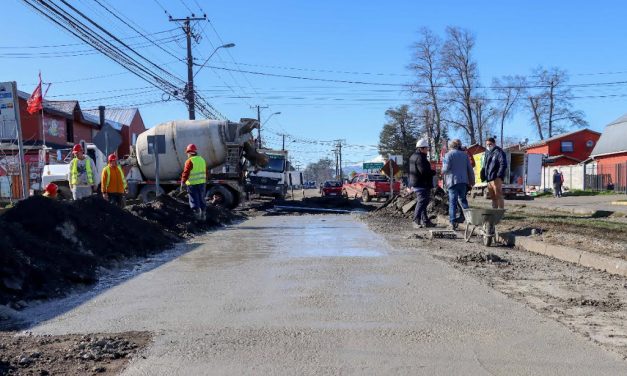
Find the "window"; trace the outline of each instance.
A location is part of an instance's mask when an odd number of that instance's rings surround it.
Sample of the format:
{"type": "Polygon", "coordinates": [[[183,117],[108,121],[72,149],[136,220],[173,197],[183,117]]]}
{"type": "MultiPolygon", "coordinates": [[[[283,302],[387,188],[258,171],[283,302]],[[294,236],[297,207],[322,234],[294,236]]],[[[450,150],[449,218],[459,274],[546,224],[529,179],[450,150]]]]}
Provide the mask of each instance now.
{"type": "Polygon", "coordinates": [[[594,145],[594,141],[592,140],[588,140],[586,143],[586,147],[588,148],[592,148],[594,145]]]}
{"type": "Polygon", "coordinates": [[[562,141],[561,144],[561,152],[563,153],[567,153],[574,152],[574,146],[572,141],[562,141]]]}

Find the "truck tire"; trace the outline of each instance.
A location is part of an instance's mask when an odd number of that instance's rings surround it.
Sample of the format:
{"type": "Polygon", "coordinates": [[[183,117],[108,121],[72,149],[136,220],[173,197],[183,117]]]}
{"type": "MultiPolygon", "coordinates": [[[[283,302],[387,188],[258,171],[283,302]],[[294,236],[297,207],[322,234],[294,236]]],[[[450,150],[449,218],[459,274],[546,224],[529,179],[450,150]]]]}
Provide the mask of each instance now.
{"type": "MultiPolygon", "coordinates": [[[[157,195],[157,186],[152,184],[148,185],[145,185],[141,190],[139,194],[140,198],[141,198],[142,202],[147,203],[156,199],[157,195]]],[[[160,187],[158,187],[159,193],[160,196],[166,192],[160,187]]]]}
{"type": "Polygon", "coordinates": [[[369,193],[368,189],[364,189],[362,193],[362,200],[365,202],[369,202],[371,201],[371,197],[369,193]]]}
{"type": "Polygon", "coordinates": [[[223,186],[217,185],[212,187],[207,191],[206,195],[206,199],[211,200],[214,194],[220,197],[220,202],[219,200],[218,205],[222,206],[229,209],[233,209],[235,206],[235,199],[232,192],[228,189],[223,186]]]}

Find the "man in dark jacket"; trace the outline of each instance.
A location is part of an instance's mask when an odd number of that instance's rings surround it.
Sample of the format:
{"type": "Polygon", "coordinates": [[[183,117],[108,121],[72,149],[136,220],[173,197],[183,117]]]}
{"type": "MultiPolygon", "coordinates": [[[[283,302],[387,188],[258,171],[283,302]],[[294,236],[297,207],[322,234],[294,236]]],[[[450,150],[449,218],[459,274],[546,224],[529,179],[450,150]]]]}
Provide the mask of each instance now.
{"type": "Polygon", "coordinates": [[[427,140],[421,139],[416,143],[416,152],[410,157],[409,168],[409,187],[415,192],[417,201],[414,213],[413,224],[415,228],[432,227],[436,226],[430,220],[427,214],[427,207],[430,200],[430,192],[433,187],[433,177],[435,173],[427,159],[427,154],[429,150],[429,146],[427,140]]]}
{"type": "Polygon", "coordinates": [[[504,202],[502,190],[503,182],[506,174],[507,166],[507,159],[505,153],[500,147],[496,146],[495,139],[491,137],[486,140],[486,145],[487,149],[485,153],[485,157],[483,167],[484,180],[488,182],[488,188],[492,201],[492,208],[504,208],[504,202]]]}

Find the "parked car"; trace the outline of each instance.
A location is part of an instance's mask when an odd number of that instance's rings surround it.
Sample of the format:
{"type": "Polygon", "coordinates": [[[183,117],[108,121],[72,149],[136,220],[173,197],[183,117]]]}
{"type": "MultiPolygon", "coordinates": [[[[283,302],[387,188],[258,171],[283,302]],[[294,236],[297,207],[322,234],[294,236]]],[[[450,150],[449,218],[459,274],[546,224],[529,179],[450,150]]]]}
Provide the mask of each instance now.
{"type": "MultiPolygon", "coordinates": [[[[376,174],[363,173],[357,175],[351,180],[343,185],[342,190],[342,196],[349,198],[360,198],[365,202],[369,202],[373,198],[386,198],[390,196],[390,183],[389,178],[384,175],[376,174]]],[[[398,194],[400,191],[401,181],[395,181],[393,185],[394,194],[398,194]]]]}
{"type": "Polygon", "coordinates": [[[331,181],[325,181],[322,187],[321,194],[322,197],[327,197],[340,196],[342,192],[342,183],[339,181],[334,181],[329,180],[331,181]]]}

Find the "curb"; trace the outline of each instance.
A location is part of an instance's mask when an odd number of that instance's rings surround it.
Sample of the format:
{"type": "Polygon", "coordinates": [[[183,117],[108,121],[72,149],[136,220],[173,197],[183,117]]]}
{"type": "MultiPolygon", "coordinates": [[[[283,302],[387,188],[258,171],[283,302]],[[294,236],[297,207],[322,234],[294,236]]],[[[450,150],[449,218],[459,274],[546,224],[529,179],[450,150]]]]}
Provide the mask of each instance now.
{"type": "Polygon", "coordinates": [[[600,255],[585,251],[569,247],[550,244],[530,238],[531,237],[516,236],[509,234],[503,234],[502,236],[511,239],[516,247],[531,252],[541,254],[578,265],[603,271],[608,273],[627,277],[627,261],[622,259],[600,255]]]}
{"type": "Polygon", "coordinates": [[[616,205],[627,206],[627,201],[615,201],[611,202],[612,205],[616,205]]]}

